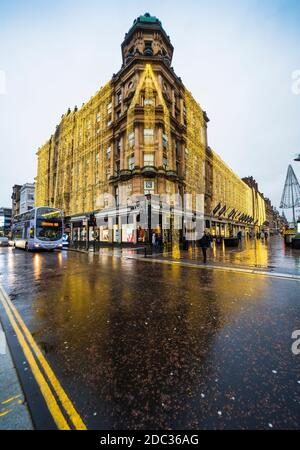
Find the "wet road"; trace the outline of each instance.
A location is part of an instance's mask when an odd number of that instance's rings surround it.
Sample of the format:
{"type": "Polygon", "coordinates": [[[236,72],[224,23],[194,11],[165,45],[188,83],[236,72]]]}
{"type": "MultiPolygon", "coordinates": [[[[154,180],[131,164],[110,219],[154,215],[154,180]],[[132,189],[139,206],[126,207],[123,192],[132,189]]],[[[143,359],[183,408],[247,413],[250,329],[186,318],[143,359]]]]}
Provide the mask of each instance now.
{"type": "MultiPolygon", "coordinates": [[[[296,356],[291,352],[293,330],[300,329],[300,282],[246,274],[230,273],[171,265],[164,265],[101,255],[96,256],[64,251],[60,253],[27,253],[9,248],[0,250],[0,280],[88,428],[93,429],[149,429],[300,428],[300,355],[296,356]]],[[[0,317],[5,315],[4,309],[0,307],[0,317]]]]}

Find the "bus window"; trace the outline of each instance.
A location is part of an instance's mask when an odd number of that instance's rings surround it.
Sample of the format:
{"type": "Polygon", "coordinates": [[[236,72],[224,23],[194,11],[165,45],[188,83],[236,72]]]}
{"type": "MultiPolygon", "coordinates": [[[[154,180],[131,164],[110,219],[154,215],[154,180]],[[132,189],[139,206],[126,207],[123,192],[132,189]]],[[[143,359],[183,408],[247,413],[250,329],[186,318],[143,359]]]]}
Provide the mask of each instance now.
{"type": "Polygon", "coordinates": [[[36,237],[40,240],[54,241],[62,238],[62,222],[61,220],[57,220],[54,222],[39,220],[37,220],[36,237]]]}

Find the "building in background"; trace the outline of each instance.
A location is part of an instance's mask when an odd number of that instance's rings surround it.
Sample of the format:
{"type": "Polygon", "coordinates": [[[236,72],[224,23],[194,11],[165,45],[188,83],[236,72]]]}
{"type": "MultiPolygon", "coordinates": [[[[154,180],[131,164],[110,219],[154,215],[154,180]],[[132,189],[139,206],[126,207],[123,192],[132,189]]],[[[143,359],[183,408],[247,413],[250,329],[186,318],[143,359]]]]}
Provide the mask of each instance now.
{"type": "Polygon", "coordinates": [[[12,203],[12,217],[16,216],[16,215],[20,214],[20,193],[22,186],[20,185],[14,185],[12,189],[12,197],[11,195],[12,203]]]}
{"type": "Polygon", "coordinates": [[[12,209],[10,208],[1,207],[0,210],[0,237],[4,237],[2,236],[8,237],[10,236],[11,226],[12,213],[12,209]]]}
{"type": "Polygon", "coordinates": [[[154,233],[162,243],[179,243],[187,233],[191,239],[199,238],[206,226],[216,236],[235,236],[239,230],[261,229],[265,221],[265,202],[255,189],[242,181],[208,145],[207,134],[208,117],[175,73],[171,64],[174,49],[169,38],[158,19],[147,13],[134,21],[122,44],[122,66],[119,72],[80,109],[68,110],[50,138],[38,151],[38,171],[36,181],[36,206],[47,205],[63,209],[74,241],[83,242],[95,240],[111,244],[151,242],[154,233]],[[195,229],[194,223],[202,225],[195,229]]]}
{"type": "Polygon", "coordinates": [[[282,216],[279,212],[272,204],[270,199],[264,197],[266,206],[266,223],[271,234],[276,234],[284,229],[289,227],[289,224],[284,214],[282,216]]]}
{"type": "Polygon", "coordinates": [[[35,200],[35,187],[34,183],[26,183],[21,187],[20,194],[20,214],[21,214],[30,210],[34,208],[35,200]]]}
{"type": "Polygon", "coordinates": [[[271,234],[276,234],[288,226],[288,222],[284,214],[280,215],[279,211],[273,206],[270,199],[264,196],[264,194],[259,191],[258,183],[256,181],[252,176],[243,178],[243,181],[256,192],[256,195],[261,197],[265,204],[265,221],[263,224],[263,229],[271,234]]]}

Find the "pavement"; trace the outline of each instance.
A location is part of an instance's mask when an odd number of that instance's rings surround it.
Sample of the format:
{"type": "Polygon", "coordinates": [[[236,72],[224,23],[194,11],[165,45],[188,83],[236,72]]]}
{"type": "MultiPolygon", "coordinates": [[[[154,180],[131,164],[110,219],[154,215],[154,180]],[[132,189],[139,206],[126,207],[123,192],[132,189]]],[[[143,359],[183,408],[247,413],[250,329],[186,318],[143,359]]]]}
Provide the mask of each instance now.
{"type": "MultiPolygon", "coordinates": [[[[212,266],[215,268],[226,268],[252,270],[256,273],[262,272],[275,273],[282,273],[294,276],[300,276],[300,252],[284,245],[284,241],[278,235],[266,241],[253,239],[243,240],[240,244],[238,248],[225,248],[224,244],[220,245],[214,244],[212,248],[208,250],[208,262],[205,266],[212,266]]],[[[172,251],[155,249],[151,256],[149,253],[148,258],[175,261],[202,265],[203,259],[201,249],[190,247],[189,250],[182,250],[175,247],[172,251]]],[[[132,249],[122,250],[122,255],[129,256],[144,257],[144,250],[140,249],[136,251],[132,249]]],[[[114,252],[118,252],[117,248],[114,252]]]]}
{"type": "Polygon", "coordinates": [[[0,322],[0,430],[31,430],[33,427],[30,415],[19,380],[6,340],[5,334],[0,322]]]}
{"type": "Polygon", "coordinates": [[[275,237],[268,242],[247,242],[238,250],[224,252],[221,248],[212,249],[208,265],[204,265],[197,251],[164,253],[145,258],[143,252],[102,250],[99,254],[63,251],[51,253],[27,253],[17,249],[0,249],[0,281],[3,302],[0,306],[0,316],[7,335],[33,420],[35,428],[140,429],[298,429],[300,420],[300,356],[292,353],[293,332],[300,329],[299,276],[300,251],[284,249],[280,238],[275,237]],[[28,348],[23,348],[22,336],[28,348]],[[27,370],[21,370],[25,360],[27,370]]]}

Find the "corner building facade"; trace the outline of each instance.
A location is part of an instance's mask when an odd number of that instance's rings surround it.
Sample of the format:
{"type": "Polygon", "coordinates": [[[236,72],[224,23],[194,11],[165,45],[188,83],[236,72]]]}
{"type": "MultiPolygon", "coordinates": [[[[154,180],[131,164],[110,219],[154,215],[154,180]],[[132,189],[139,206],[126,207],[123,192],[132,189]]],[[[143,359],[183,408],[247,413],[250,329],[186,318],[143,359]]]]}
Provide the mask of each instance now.
{"type": "Polygon", "coordinates": [[[179,243],[185,235],[188,240],[198,239],[206,226],[213,234],[223,236],[236,234],[240,230],[261,227],[265,220],[264,201],[232,171],[208,145],[207,138],[208,117],[186,88],[171,66],[174,49],[159,20],[147,13],[134,21],[122,44],[122,69],[80,109],[69,110],[63,116],[53,135],[38,151],[38,172],[36,180],[36,206],[46,205],[61,208],[64,212],[73,240],[79,244],[93,241],[110,244],[135,244],[152,241],[153,233],[163,243],[179,243]]]}

